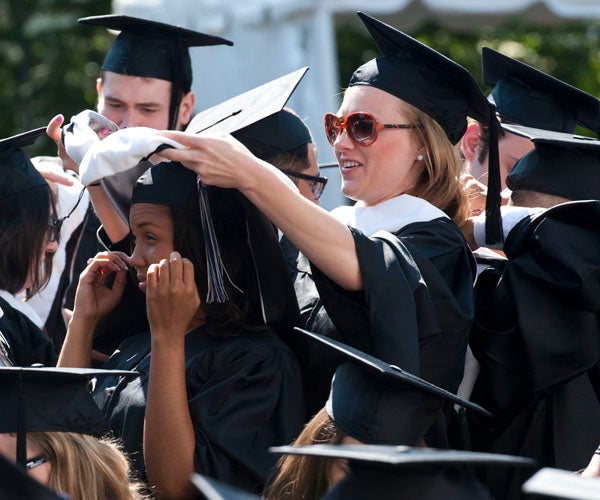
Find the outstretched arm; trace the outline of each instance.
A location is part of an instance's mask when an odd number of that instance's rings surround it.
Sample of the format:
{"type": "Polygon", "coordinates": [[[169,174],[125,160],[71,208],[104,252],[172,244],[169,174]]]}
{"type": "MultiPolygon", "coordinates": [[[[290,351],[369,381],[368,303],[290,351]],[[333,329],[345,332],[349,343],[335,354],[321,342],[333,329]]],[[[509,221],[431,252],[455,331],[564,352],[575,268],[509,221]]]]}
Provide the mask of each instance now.
{"type": "Polygon", "coordinates": [[[238,141],[229,135],[220,137],[205,137],[179,132],[166,131],[160,133],[184,145],[189,149],[168,149],[161,152],[161,156],[181,163],[198,174],[205,184],[238,189],[270,219],[310,261],[316,265],[331,279],[343,288],[353,291],[362,289],[362,280],[353,238],[349,229],[325,210],[312,203],[293,190],[273,171],[273,167],[255,157],[238,141]]]}

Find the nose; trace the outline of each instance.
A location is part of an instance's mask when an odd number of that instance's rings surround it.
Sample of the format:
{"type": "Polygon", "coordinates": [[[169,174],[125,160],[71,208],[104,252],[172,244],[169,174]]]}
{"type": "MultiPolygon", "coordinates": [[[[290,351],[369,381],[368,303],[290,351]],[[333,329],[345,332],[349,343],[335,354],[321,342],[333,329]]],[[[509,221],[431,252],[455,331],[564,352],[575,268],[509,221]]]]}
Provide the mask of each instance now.
{"type": "Polygon", "coordinates": [[[132,254],[131,254],[129,263],[131,267],[135,268],[137,270],[144,267],[144,262],[145,262],[138,247],[138,245],[135,245],[132,254]]]}
{"type": "Polygon", "coordinates": [[[44,250],[45,253],[55,253],[58,249],[58,242],[56,241],[51,241],[53,242],[47,241],[44,250]]]}
{"type": "Polygon", "coordinates": [[[336,151],[344,149],[353,149],[355,146],[354,142],[350,138],[345,127],[337,137],[334,142],[333,146],[336,151]]]}

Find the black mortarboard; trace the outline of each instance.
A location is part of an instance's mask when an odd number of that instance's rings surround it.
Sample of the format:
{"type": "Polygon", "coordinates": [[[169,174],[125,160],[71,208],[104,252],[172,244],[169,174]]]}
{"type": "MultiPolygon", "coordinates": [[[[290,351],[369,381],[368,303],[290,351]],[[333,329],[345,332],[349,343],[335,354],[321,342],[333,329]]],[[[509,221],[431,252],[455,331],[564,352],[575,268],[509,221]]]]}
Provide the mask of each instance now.
{"type": "Polygon", "coordinates": [[[578,123],[598,134],[600,127],[600,101],[595,97],[530,66],[487,47],[483,47],[482,54],[483,81],[486,85],[494,86],[489,98],[497,107],[497,112],[504,121],[526,126],[567,133],[574,133],[578,123]]]}
{"type": "Polygon", "coordinates": [[[233,486],[203,475],[197,473],[193,473],[190,480],[202,497],[208,500],[260,500],[260,497],[241,490],[233,486]]]}
{"type": "Polygon", "coordinates": [[[35,168],[28,157],[20,148],[33,144],[41,134],[45,133],[45,127],[43,127],[0,140],[0,168],[2,168],[2,180],[0,184],[0,200],[8,197],[39,186],[47,185],[47,182],[35,168]]]}
{"type": "Polygon", "coordinates": [[[312,142],[312,138],[308,128],[296,114],[286,109],[282,110],[274,114],[240,130],[231,134],[241,142],[258,157],[264,160],[268,159],[278,154],[288,152],[298,147],[312,142]]]}
{"type": "Polygon", "coordinates": [[[478,405],[457,396],[395,366],[391,365],[351,347],[331,339],[299,328],[294,330],[320,342],[324,346],[334,350],[349,362],[342,363],[337,369],[331,385],[331,391],[326,407],[329,416],[342,431],[364,443],[373,444],[418,444],[439,414],[441,407],[441,401],[446,400],[489,416],[489,412],[478,405]]]}
{"type": "Polygon", "coordinates": [[[596,500],[600,498],[600,479],[596,478],[583,477],[570,471],[548,468],[543,468],[537,472],[523,484],[522,490],[526,498],[540,498],[572,500],[596,500]]]}
{"type": "Polygon", "coordinates": [[[367,85],[381,89],[405,101],[424,112],[432,118],[442,127],[452,144],[457,144],[466,130],[468,116],[486,124],[489,128],[490,140],[488,193],[486,205],[487,220],[486,225],[486,240],[490,245],[502,240],[500,206],[500,179],[497,143],[499,128],[493,104],[489,103],[485,96],[468,70],[433,49],[402,32],[366,14],[358,12],[359,16],[367,28],[382,53],[380,57],[371,60],[359,67],[352,76],[348,86],[367,85]]]}
{"type": "Polygon", "coordinates": [[[489,493],[465,466],[501,466],[522,467],[535,465],[532,460],[520,457],[466,451],[413,448],[401,446],[361,445],[315,445],[311,446],[284,446],[269,449],[273,453],[304,455],[334,459],[348,459],[351,473],[322,498],[329,499],[351,499],[366,498],[416,500],[424,500],[444,498],[487,499],[491,498],[489,493]]]}
{"type": "MultiPolygon", "coordinates": [[[[196,115],[187,127],[185,132],[198,133],[206,131],[213,133],[229,133],[234,135],[252,151],[252,144],[253,138],[252,134],[244,135],[245,129],[259,130],[264,120],[280,112],[284,107],[308,69],[305,67],[268,82],[214,106],[196,115]],[[247,145],[244,141],[245,137],[251,140],[247,145]]],[[[305,138],[305,132],[294,131],[292,137],[299,135],[305,138]]],[[[269,120],[266,124],[273,123],[269,120]]],[[[296,142],[295,137],[292,143],[296,142]]]]}
{"type": "Polygon", "coordinates": [[[61,497],[33,478],[21,467],[17,466],[0,454],[0,497],[4,500],[65,500],[65,497],[61,497]]]}
{"type": "Polygon", "coordinates": [[[190,90],[192,82],[192,67],[188,47],[223,45],[234,45],[230,40],[159,22],[122,15],[102,15],[78,19],[80,23],[98,26],[121,31],[112,45],[101,67],[103,70],[125,75],[154,78],[170,81],[173,85],[170,120],[172,126],[182,93],[190,90]]]}
{"type": "Polygon", "coordinates": [[[506,180],[507,187],[514,191],[528,190],[558,196],[572,200],[600,199],[600,141],[592,138],[533,128],[510,125],[503,125],[503,128],[512,133],[525,137],[533,141],[535,148],[516,162],[506,180]]]}
{"type": "Polygon", "coordinates": [[[124,371],[69,368],[0,367],[0,399],[3,403],[0,407],[0,433],[17,433],[17,462],[24,464],[26,453],[26,432],[74,432],[99,436],[107,430],[105,418],[88,391],[89,377],[112,375],[120,376],[137,376],[137,373],[124,371]]]}

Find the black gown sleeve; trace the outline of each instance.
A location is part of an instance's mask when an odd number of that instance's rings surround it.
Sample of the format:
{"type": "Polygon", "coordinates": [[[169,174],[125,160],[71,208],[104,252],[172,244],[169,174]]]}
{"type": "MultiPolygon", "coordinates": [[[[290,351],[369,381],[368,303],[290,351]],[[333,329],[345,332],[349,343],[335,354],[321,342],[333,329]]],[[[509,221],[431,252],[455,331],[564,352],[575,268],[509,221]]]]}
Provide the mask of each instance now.
{"type": "Polygon", "coordinates": [[[0,333],[5,339],[8,345],[8,355],[9,359],[14,366],[30,366],[34,364],[41,364],[45,366],[56,366],[57,358],[53,345],[45,333],[23,314],[13,308],[4,300],[0,298],[0,304],[3,314],[0,318],[0,333]]]}
{"type": "Polygon", "coordinates": [[[242,348],[237,351],[226,354],[227,359],[223,359],[219,350],[210,355],[204,355],[187,371],[189,404],[196,440],[195,464],[197,472],[235,485],[248,491],[259,491],[263,486],[277,458],[267,451],[268,447],[289,444],[296,438],[304,421],[304,410],[300,372],[293,356],[282,344],[275,348],[273,343],[265,344],[257,343],[251,348],[242,348]]]}

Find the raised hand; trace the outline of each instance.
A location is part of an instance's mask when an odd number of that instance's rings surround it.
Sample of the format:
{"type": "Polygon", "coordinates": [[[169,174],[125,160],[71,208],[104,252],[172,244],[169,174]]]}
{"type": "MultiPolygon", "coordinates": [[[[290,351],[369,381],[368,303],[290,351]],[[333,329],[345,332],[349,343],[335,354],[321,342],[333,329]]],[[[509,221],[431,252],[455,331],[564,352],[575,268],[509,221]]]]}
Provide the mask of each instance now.
{"type": "Polygon", "coordinates": [[[178,252],[172,252],[169,260],[164,259],[158,264],[149,265],[146,276],[147,280],[146,296],[147,310],[153,340],[174,336],[184,337],[197,312],[200,305],[200,300],[194,277],[194,270],[192,262],[186,258],[182,258],[178,252]]]}
{"type": "Polygon", "coordinates": [[[88,261],[88,267],[81,273],[75,299],[75,305],[72,316],[97,321],[114,309],[122,297],[125,287],[129,258],[126,254],[119,252],[101,252],[88,261]],[[116,273],[111,287],[107,286],[107,279],[111,273],[116,273]]]}

